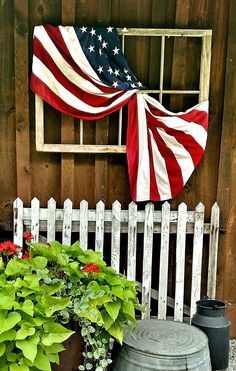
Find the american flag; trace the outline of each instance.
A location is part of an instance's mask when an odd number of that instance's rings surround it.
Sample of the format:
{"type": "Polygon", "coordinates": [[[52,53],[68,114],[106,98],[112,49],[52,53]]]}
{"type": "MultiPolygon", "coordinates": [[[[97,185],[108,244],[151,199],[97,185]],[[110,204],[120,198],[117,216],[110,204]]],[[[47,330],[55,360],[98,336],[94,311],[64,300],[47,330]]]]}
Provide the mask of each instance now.
{"type": "Polygon", "coordinates": [[[112,113],[128,103],[127,154],[131,196],[134,201],[155,201],[171,199],[179,193],[200,161],[205,149],[207,137],[208,111],[208,102],[202,102],[185,112],[175,113],[168,111],[155,99],[142,92],[143,85],[131,71],[122,52],[118,34],[116,29],[112,27],[97,27],[57,26],[46,25],[34,27],[34,50],[31,81],[31,89],[44,100],[60,111],[71,116],[88,120],[96,120],[112,113]]]}

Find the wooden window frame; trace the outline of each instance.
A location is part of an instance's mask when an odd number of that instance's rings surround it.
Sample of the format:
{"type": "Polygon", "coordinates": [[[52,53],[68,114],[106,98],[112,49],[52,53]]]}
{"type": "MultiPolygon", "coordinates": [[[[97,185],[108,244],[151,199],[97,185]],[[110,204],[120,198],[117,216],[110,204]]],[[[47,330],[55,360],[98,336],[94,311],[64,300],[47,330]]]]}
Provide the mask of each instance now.
{"type": "MultiPolygon", "coordinates": [[[[160,29],[128,28],[118,29],[118,32],[121,37],[122,51],[124,51],[125,37],[142,36],[161,37],[160,75],[159,84],[159,89],[142,90],[138,92],[138,94],[149,93],[155,93],[159,94],[159,100],[161,104],[163,94],[180,94],[184,95],[191,94],[198,95],[200,101],[208,100],[209,92],[211,54],[211,50],[212,30],[171,29],[160,29]],[[163,83],[165,56],[165,41],[166,37],[183,37],[202,38],[200,66],[199,89],[197,90],[167,90],[163,89],[163,83]]],[[[52,144],[44,142],[44,101],[37,95],[35,95],[35,112],[36,134],[36,150],[43,152],[76,153],[126,153],[126,145],[121,145],[122,123],[122,107],[119,111],[119,118],[118,141],[118,145],[96,145],[83,144],[83,120],[80,120],[80,144],[52,144]]]]}

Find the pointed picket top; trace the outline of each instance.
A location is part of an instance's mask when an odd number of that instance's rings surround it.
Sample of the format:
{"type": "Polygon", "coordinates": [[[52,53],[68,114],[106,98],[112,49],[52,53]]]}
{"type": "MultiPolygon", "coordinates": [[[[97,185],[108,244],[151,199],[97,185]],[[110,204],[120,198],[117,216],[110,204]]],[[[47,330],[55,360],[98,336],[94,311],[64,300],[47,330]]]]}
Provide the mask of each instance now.
{"type": "Polygon", "coordinates": [[[47,206],[48,206],[47,225],[47,242],[49,242],[55,240],[55,233],[56,215],[56,202],[54,198],[50,198],[48,201],[47,206]]]}
{"type": "Polygon", "coordinates": [[[137,204],[133,202],[132,201],[129,205],[128,212],[129,212],[128,217],[128,239],[127,268],[127,278],[130,280],[135,280],[136,278],[136,264],[137,234],[137,204]]]}
{"type": "Polygon", "coordinates": [[[217,203],[216,203],[212,206],[211,213],[210,231],[209,248],[208,273],[207,288],[207,296],[213,299],[214,299],[216,295],[216,291],[217,269],[218,250],[219,230],[219,216],[220,212],[219,207],[217,203]]]}
{"type": "Polygon", "coordinates": [[[187,205],[182,202],[178,207],[177,233],[176,240],[176,266],[175,289],[175,297],[174,316],[174,320],[182,322],[183,320],[184,298],[184,288],[185,266],[185,257],[186,235],[187,213],[187,205]]]}
{"type": "Polygon", "coordinates": [[[88,203],[86,200],[82,200],[80,203],[80,245],[81,249],[86,250],[87,250],[88,246],[88,203]]]}
{"type": "Polygon", "coordinates": [[[33,242],[38,242],[39,240],[39,220],[40,206],[40,202],[36,197],[32,199],[31,204],[31,231],[33,238],[33,242]]]}
{"type": "Polygon", "coordinates": [[[23,201],[19,198],[17,198],[13,203],[13,233],[14,233],[13,237],[13,241],[16,245],[21,246],[23,246],[23,201]]]}
{"type": "Polygon", "coordinates": [[[120,266],[120,225],[121,205],[117,200],[112,204],[112,224],[111,251],[111,265],[119,274],[120,266]]]}
{"type": "Polygon", "coordinates": [[[96,205],[96,221],[95,240],[95,251],[98,251],[102,253],[103,255],[104,236],[104,219],[105,215],[104,214],[105,210],[105,206],[104,202],[100,200],[96,205]]]}
{"type": "Polygon", "coordinates": [[[199,202],[195,208],[195,211],[198,212],[204,212],[205,207],[203,203],[199,202]]]}
{"type": "Polygon", "coordinates": [[[63,208],[63,220],[62,239],[62,243],[69,246],[71,243],[71,238],[72,220],[72,205],[73,207],[72,201],[68,198],[64,201],[63,208]]]}

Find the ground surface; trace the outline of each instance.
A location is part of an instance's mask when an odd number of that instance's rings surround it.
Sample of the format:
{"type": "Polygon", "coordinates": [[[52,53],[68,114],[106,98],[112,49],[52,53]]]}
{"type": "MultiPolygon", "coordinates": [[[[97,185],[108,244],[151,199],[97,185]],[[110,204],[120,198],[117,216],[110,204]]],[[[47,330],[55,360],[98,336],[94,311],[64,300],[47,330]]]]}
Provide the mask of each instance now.
{"type": "Polygon", "coordinates": [[[229,362],[229,366],[227,370],[228,371],[236,371],[236,339],[234,339],[230,341],[230,349],[229,362]]]}

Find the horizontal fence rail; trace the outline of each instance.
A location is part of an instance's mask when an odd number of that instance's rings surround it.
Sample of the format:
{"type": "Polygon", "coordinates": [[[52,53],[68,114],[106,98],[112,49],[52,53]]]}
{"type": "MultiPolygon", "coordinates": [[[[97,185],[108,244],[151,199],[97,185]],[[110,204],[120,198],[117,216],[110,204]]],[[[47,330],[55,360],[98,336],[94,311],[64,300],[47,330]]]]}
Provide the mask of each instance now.
{"type": "Polygon", "coordinates": [[[211,298],[215,298],[216,283],[219,224],[219,206],[215,203],[212,208],[210,222],[204,222],[204,205],[200,202],[193,211],[187,211],[187,204],[181,203],[176,211],[171,211],[169,203],[165,202],[162,206],[162,210],[156,211],[152,203],[148,202],[144,210],[138,210],[136,204],[131,202],[127,210],[121,210],[121,205],[117,200],[113,204],[111,210],[106,210],[103,202],[99,201],[94,210],[88,209],[88,201],[81,201],[79,209],[73,209],[73,205],[70,199],[65,200],[63,209],[57,209],[55,200],[51,198],[48,202],[47,208],[41,208],[39,200],[35,197],[31,202],[31,208],[25,208],[21,199],[17,198],[14,202],[14,243],[23,246],[23,230],[31,231],[34,243],[40,240],[40,233],[46,233],[46,241],[56,240],[57,232],[61,232],[61,240],[63,244],[70,245],[75,237],[79,241],[82,249],[92,248],[100,252],[103,256],[105,245],[105,234],[109,233],[111,237],[110,241],[110,264],[117,272],[121,272],[121,262],[123,250],[123,243],[121,247],[121,234],[127,234],[127,247],[126,251],[127,261],[126,268],[122,267],[122,274],[125,270],[128,279],[137,280],[136,269],[140,255],[139,247],[137,243],[138,236],[142,238],[142,271],[138,288],[141,294],[141,301],[147,309],[142,318],[149,318],[151,310],[151,299],[158,300],[157,318],[166,319],[168,307],[174,308],[174,320],[183,321],[184,314],[192,317],[196,308],[196,301],[200,299],[201,293],[203,242],[204,235],[209,235],[208,251],[208,267],[207,290],[205,294],[211,298]],[[190,306],[184,305],[184,297],[186,261],[185,256],[187,235],[192,235],[192,268],[190,306]],[[176,234],[175,245],[175,299],[167,296],[169,265],[169,254],[170,238],[172,234],[176,234]],[[158,283],[158,290],[152,288],[152,277],[159,272],[158,283]],[[153,263],[153,254],[158,247],[160,251],[159,262],[153,263]],[[154,246],[154,235],[160,235],[160,247],[154,246]],[[94,247],[89,242],[89,232],[94,234],[94,247]]]}

